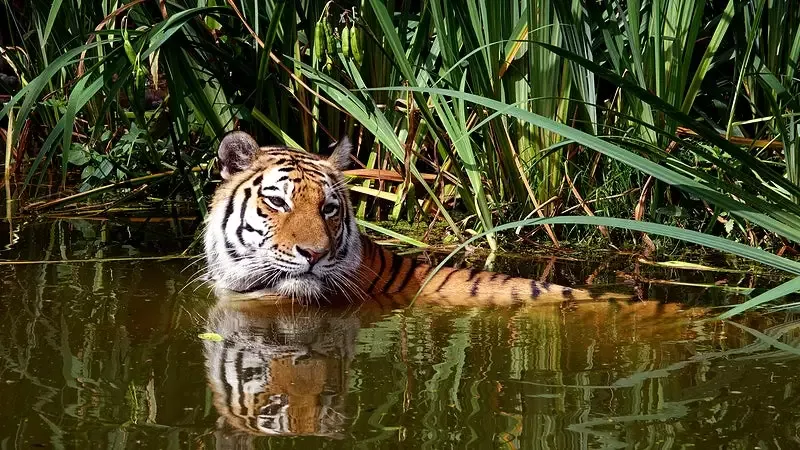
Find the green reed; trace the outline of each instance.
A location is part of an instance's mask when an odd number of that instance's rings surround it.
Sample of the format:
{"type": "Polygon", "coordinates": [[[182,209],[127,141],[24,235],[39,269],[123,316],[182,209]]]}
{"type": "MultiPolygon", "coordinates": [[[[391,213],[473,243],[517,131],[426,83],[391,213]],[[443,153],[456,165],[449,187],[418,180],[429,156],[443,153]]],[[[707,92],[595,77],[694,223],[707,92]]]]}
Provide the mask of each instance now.
{"type": "MultiPolygon", "coordinates": [[[[204,214],[216,143],[224,132],[241,127],[265,143],[282,143],[321,153],[344,133],[355,137],[361,171],[351,176],[359,218],[445,222],[457,242],[481,232],[492,250],[499,246],[496,224],[527,218],[580,214],[658,222],[771,249],[800,243],[800,166],[795,73],[800,53],[800,12],[787,1],[708,2],[669,0],[584,1],[506,0],[500,9],[486,1],[429,0],[420,4],[364,0],[351,2],[220,0],[166,2],[162,8],[149,2],[33,1],[20,12],[4,1],[5,22],[10,25],[1,56],[19,82],[0,112],[14,149],[4,170],[17,180],[15,195],[31,210],[44,187],[74,201],[122,192],[161,175],[147,188],[165,198],[192,197],[204,214]],[[359,43],[361,59],[351,52],[352,35],[359,43]],[[318,22],[330,31],[316,34],[318,22]]],[[[599,239],[620,243],[632,237],[593,226],[537,221],[551,242],[599,239]]]]}

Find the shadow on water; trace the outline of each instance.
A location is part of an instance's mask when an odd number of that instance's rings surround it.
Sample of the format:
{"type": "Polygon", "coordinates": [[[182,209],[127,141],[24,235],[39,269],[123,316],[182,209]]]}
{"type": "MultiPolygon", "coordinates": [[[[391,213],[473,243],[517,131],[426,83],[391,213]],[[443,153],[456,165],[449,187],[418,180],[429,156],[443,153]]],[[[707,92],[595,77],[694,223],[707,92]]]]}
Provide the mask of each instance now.
{"type": "Polygon", "coordinates": [[[147,258],[182,251],[192,240],[191,226],[179,222],[155,224],[59,221],[31,224],[15,229],[15,243],[0,242],[0,260],[98,260],[90,263],[0,264],[0,449],[67,448],[416,448],[506,447],[511,448],[800,448],[800,317],[794,314],[747,315],[734,322],[707,321],[709,306],[741,301],[741,293],[712,287],[722,278],[749,287],[766,287],[775,282],[767,276],[735,271],[713,274],[639,267],[629,256],[600,261],[498,258],[498,270],[568,284],[620,283],[619,273],[634,274],[651,301],[511,309],[418,307],[392,310],[371,303],[345,309],[313,308],[216,297],[205,284],[186,285],[198,268],[191,260],[152,260],[147,258]],[[641,280],[678,280],[681,286],[641,280]]]}

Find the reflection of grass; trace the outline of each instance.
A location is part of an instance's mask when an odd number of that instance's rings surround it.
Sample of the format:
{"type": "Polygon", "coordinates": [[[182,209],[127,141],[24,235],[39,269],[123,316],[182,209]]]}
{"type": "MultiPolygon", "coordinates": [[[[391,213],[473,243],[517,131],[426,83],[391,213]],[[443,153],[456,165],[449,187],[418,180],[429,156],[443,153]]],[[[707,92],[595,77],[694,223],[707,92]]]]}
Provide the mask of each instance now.
{"type": "Polygon", "coordinates": [[[85,434],[107,429],[109,438],[125,440],[134,434],[141,435],[146,428],[162,433],[179,429],[162,424],[165,417],[183,415],[173,420],[184,423],[201,422],[204,391],[161,389],[163,378],[186,381],[175,374],[192,350],[181,338],[181,330],[197,325],[183,310],[204,309],[208,302],[194,296],[177,292],[184,277],[179,274],[180,266],[161,260],[156,267],[149,261],[137,263],[124,258],[124,263],[103,256],[107,235],[104,226],[96,236],[93,230],[82,230],[84,240],[76,239],[77,228],[65,227],[63,222],[55,222],[18,249],[19,254],[67,257],[94,246],[96,237],[100,245],[91,253],[96,261],[85,264],[56,264],[51,261],[35,264],[2,266],[4,280],[17,280],[4,286],[0,301],[5,307],[0,319],[0,373],[4,381],[15,381],[6,388],[14,389],[13,396],[3,395],[5,402],[14,401],[17,418],[29,421],[21,435],[38,440],[50,435],[52,445],[66,448],[85,434]],[[174,404],[188,396],[197,396],[198,411],[159,409],[155,406],[169,397],[174,404]]]}
{"type": "Polygon", "coordinates": [[[778,352],[773,353],[773,356],[779,356],[784,352],[790,353],[794,355],[800,356],[800,333],[795,333],[793,342],[787,343],[780,340],[781,337],[791,332],[800,330],[800,320],[772,327],[762,332],[742,324],[730,321],[726,321],[729,325],[742,329],[756,338],[759,345],[775,348],[778,352]]]}
{"type": "MultiPolygon", "coordinates": [[[[751,383],[768,382],[772,371],[754,372],[753,367],[776,361],[794,362],[775,343],[793,346],[800,344],[800,323],[794,317],[745,315],[740,326],[724,322],[698,322],[678,305],[649,302],[629,305],[597,305],[568,310],[541,308],[510,310],[458,310],[423,307],[374,317],[365,314],[350,375],[348,402],[358,403],[346,446],[393,445],[443,447],[490,441],[526,448],[548,445],[552,448],[573,448],[581,442],[640,444],[670,437],[680,441],[695,439],[681,431],[720,404],[757,408],[765,391],[748,389],[751,383]],[[757,340],[745,327],[768,337],[757,340]],[[723,395],[726,389],[745,393],[723,395]]],[[[157,270],[141,265],[107,263],[100,287],[95,285],[95,268],[74,265],[3,267],[24,282],[3,293],[4,314],[0,316],[0,374],[21,378],[13,387],[33,411],[23,436],[44,436],[66,447],[92,439],[131,445],[137,440],[156,447],[167,435],[213,447],[214,413],[203,382],[193,382],[189,373],[201,366],[198,317],[206,314],[203,299],[186,292],[179,293],[180,266],[161,262],[157,270]]],[[[746,430],[736,414],[713,416],[714,426],[734,431],[746,430]]],[[[319,442],[273,440],[271,446],[304,446],[319,442]]],[[[62,242],[57,232],[52,240],[40,244],[57,252],[62,242]]],[[[790,402],[775,402],[780,412],[793,411],[790,402]]],[[[788,378],[778,379],[774,391],[782,393],[788,378]]],[[[758,416],[748,422],[763,424],[758,416]]]]}
{"type": "MultiPolygon", "coordinates": [[[[623,439],[618,429],[620,425],[652,422],[661,423],[676,419],[685,418],[689,415],[690,407],[699,402],[710,400],[711,397],[675,402],[665,402],[659,406],[659,413],[651,414],[641,414],[618,416],[611,416],[587,421],[577,424],[568,425],[568,430],[573,432],[592,436],[606,448],[626,448],[630,447],[623,439]],[[612,428],[606,432],[604,428],[612,428]]],[[[661,439],[665,438],[667,433],[663,429],[661,439]]]]}
{"type": "MultiPolygon", "coordinates": [[[[768,394],[777,396],[770,403],[787,416],[775,420],[780,425],[791,423],[792,399],[779,401],[796,358],[775,345],[800,345],[800,324],[793,315],[745,315],[738,323],[693,321],[694,312],[681,312],[680,304],[636,303],[629,305],[581,305],[575,311],[544,308],[505,310],[418,308],[376,317],[364,316],[347,401],[359,403],[347,445],[370,447],[381,441],[421,447],[425,441],[435,448],[496,440],[529,449],[545,442],[552,448],[570,448],[582,443],[642,443],[666,437],[692,441],[680,427],[711,427],[696,417],[708,414],[714,426],[735,432],[749,429],[738,421],[744,414],[713,415],[714,408],[759,408],[768,394]],[[753,369],[786,360],[785,371],[753,369]]],[[[131,444],[138,440],[157,447],[167,435],[212,446],[215,414],[202,382],[193,383],[190,374],[200,366],[198,334],[209,303],[214,301],[181,289],[183,263],[146,261],[140,264],[106,262],[94,265],[2,266],[3,278],[21,280],[1,293],[0,373],[4,381],[15,378],[13,401],[23,400],[32,411],[17,414],[32,419],[20,433],[70,445],[92,439],[131,444]]],[[[73,255],[78,242],[64,226],[48,226],[42,239],[30,239],[21,254],[73,255]]],[[[572,260],[578,280],[594,267],[572,260]]],[[[93,238],[103,235],[84,230],[87,245],[96,256],[93,238]]],[[[306,441],[272,443],[276,445],[315,445],[306,441]]],[[[747,422],[762,427],[764,420],[757,414],[747,422]]],[[[548,269],[540,266],[529,274],[535,278],[548,269]]],[[[3,396],[0,406],[6,407],[13,398],[3,396]]]]}
{"type": "MultiPolygon", "coordinates": [[[[418,312],[404,316],[408,331],[402,348],[395,335],[393,353],[408,350],[406,362],[397,373],[425,383],[405,394],[413,402],[412,411],[424,412],[425,432],[415,433],[442,446],[446,442],[462,442],[471,435],[483,436],[495,427],[498,439],[522,445],[543,440],[569,448],[576,435],[610,444],[623,442],[630,445],[639,440],[660,439],[682,432],[676,422],[691,421],[696,410],[707,411],[721,389],[736,389],[747,370],[721,369],[716,373],[707,369],[721,363],[730,367],[746,366],[751,358],[786,359],[787,352],[769,352],[770,345],[749,339],[735,327],[716,329],[686,321],[673,308],[657,313],[659,307],[654,304],[626,319],[626,307],[620,306],[619,313],[598,314],[601,310],[561,314],[539,310],[520,312],[510,321],[504,318],[505,313],[454,314],[447,312],[418,312]],[[501,416],[518,418],[520,426],[508,428],[492,416],[498,414],[491,393],[499,379],[502,384],[503,398],[501,416]],[[705,330],[696,343],[683,337],[686,330],[699,328],[705,330]],[[609,393],[615,407],[594,400],[603,392],[609,393]],[[462,342],[463,337],[469,344],[460,351],[449,352],[453,343],[462,342]],[[503,327],[507,323],[512,340],[496,335],[503,327]],[[429,331],[418,333],[418,320],[423,318],[429,331]],[[718,351],[706,349],[715,342],[729,346],[718,351]],[[604,374],[609,375],[610,384],[596,383],[604,374]],[[471,408],[462,409],[468,398],[471,408]],[[463,420],[465,414],[475,420],[463,420]],[[609,360],[614,355],[622,359],[609,360]],[[586,319],[583,323],[575,314],[586,319]]],[[[796,333],[800,321],[768,327],[770,321],[757,320],[754,325],[775,339],[796,333]]],[[[381,416],[388,418],[400,413],[398,404],[391,402],[393,409],[381,408],[381,416]]]]}
{"type": "Polygon", "coordinates": [[[109,258],[66,259],[64,260],[44,260],[36,261],[28,260],[24,261],[14,260],[0,260],[0,265],[8,265],[12,266],[21,265],[33,265],[72,264],[95,263],[120,262],[155,261],[166,261],[179,259],[183,260],[188,259],[196,259],[196,256],[182,255],[166,255],[168,256],[150,257],[109,258]]]}

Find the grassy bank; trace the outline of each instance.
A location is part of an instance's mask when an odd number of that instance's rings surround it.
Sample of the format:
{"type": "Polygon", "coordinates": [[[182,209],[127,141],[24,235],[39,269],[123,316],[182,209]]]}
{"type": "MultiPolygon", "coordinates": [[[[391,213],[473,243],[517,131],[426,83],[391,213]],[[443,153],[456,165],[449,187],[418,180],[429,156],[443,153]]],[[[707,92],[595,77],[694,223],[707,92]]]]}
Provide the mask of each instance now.
{"type": "Polygon", "coordinates": [[[4,139],[10,139],[4,167],[11,195],[25,211],[65,208],[91,198],[107,206],[148,196],[164,201],[193,201],[202,215],[214,183],[213,152],[222,133],[236,128],[250,131],[263,143],[282,143],[324,153],[331,142],[348,133],[357,141],[357,158],[350,173],[360,219],[446,223],[450,240],[460,243],[477,234],[490,248],[498,247],[497,225],[531,218],[518,237],[531,240],[652,245],[648,233],[665,233],[648,222],[676,226],[671,236],[741,254],[754,246],[790,255],[800,239],[800,161],[796,71],[800,52],[800,12],[787,1],[710,2],[674,0],[589,2],[509,1],[502,2],[433,0],[422,2],[222,1],[4,1],[0,92],[5,103],[0,113],[4,139]],[[590,216],[576,219],[551,219],[558,216],[590,216]],[[702,236],[724,238],[709,243],[702,236]]]}

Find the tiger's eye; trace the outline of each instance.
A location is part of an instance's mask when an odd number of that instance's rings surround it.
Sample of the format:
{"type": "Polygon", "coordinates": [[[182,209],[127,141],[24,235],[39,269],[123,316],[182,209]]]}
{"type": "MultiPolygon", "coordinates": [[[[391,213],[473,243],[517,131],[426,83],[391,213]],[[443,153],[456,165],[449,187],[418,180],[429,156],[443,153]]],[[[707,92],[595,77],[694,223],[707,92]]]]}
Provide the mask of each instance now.
{"type": "Polygon", "coordinates": [[[322,209],[322,214],[327,215],[332,214],[337,211],[338,207],[338,205],[331,203],[325,205],[322,209]]]}
{"type": "Polygon", "coordinates": [[[274,196],[270,196],[266,197],[267,201],[272,204],[273,207],[277,209],[282,208],[283,208],[287,205],[284,199],[280,197],[274,196]]]}

